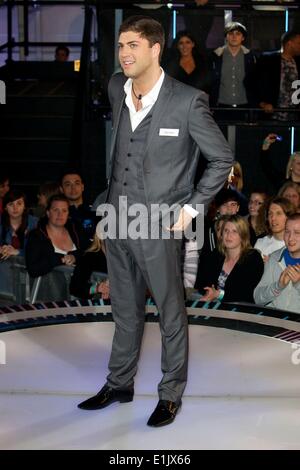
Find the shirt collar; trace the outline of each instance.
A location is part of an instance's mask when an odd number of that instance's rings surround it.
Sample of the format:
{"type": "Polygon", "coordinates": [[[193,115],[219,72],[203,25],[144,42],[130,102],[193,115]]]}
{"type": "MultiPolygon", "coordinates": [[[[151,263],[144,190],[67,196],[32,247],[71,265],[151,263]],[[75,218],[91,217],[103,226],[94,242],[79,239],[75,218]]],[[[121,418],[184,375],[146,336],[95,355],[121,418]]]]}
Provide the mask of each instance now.
{"type": "MultiPolygon", "coordinates": [[[[156,101],[158,97],[160,90],[162,86],[165,75],[164,71],[161,67],[161,74],[158,80],[154,86],[147,94],[142,97],[142,109],[150,105],[153,105],[156,101]]],[[[133,104],[131,90],[132,92],[132,79],[130,78],[125,82],[124,86],[124,90],[126,95],[126,100],[125,100],[128,107],[132,109],[135,109],[133,104]]]]}

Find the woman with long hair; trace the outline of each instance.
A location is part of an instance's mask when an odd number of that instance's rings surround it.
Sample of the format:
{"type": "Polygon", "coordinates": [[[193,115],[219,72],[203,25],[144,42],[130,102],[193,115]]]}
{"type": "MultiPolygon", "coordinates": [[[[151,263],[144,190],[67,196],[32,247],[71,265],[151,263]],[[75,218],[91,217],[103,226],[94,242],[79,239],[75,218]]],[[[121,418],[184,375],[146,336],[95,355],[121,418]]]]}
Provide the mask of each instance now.
{"type": "Polygon", "coordinates": [[[300,204],[300,185],[296,183],[291,181],[287,181],[279,190],[278,192],[278,196],[283,197],[287,199],[294,205],[296,213],[298,210],[299,212],[300,204]]]}
{"type": "Polygon", "coordinates": [[[179,31],[177,34],[173,42],[170,53],[170,57],[164,67],[167,73],[174,78],[186,84],[202,90],[209,94],[210,90],[210,74],[207,59],[200,51],[196,42],[192,35],[187,31],[179,31]]]}
{"type": "Polygon", "coordinates": [[[18,190],[11,190],[6,193],[3,199],[3,212],[1,217],[0,232],[0,254],[3,260],[11,256],[20,255],[24,255],[24,251],[30,231],[37,226],[38,219],[28,214],[25,194],[18,190]]]}
{"type": "Polygon", "coordinates": [[[266,232],[266,228],[261,216],[261,213],[263,209],[263,206],[267,198],[267,194],[263,191],[259,190],[255,190],[251,192],[249,201],[248,205],[249,215],[247,218],[249,226],[250,236],[250,244],[254,247],[256,242],[258,238],[262,237],[266,232]]]}
{"type": "Polygon", "coordinates": [[[295,212],[295,209],[292,203],[286,198],[275,196],[268,201],[265,205],[264,211],[263,213],[266,224],[267,234],[266,236],[258,239],[254,247],[255,248],[260,251],[264,261],[267,261],[270,254],[279,249],[284,247],[284,235],[285,225],[287,217],[295,212]]]}
{"type": "Polygon", "coordinates": [[[250,244],[249,231],[248,223],[240,215],[232,215],[227,218],[222,225],[221,236],[217,247],[213,252],[209,253],[199,266],[195,287],[203,294],[200,300],[207,301],[244,302],[254,302],[253,292],[263,273],[264,267],[263,261],[258,251],[253,249],[250,244]]]}

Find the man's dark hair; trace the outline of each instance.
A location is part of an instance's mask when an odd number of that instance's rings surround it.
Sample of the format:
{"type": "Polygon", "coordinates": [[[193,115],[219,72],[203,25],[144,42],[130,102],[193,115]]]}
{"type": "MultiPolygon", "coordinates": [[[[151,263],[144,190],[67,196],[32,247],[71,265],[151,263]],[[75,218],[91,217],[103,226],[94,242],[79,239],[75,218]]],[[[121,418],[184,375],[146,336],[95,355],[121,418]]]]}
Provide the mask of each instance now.
{"type": "Polygon", "coordinates": [[[217,208],[229,201],[234,201],[238,203],[240,206],[240,200],[239,196],[236,191],[235,191],[230,188],[222,188],[216,196],[215,199],[215,203],[217,208]]]}
{"type": "Polygon", "coordinates": [[[67,57],[69,56],[70,52],[69,48],[63,44],[61,44],[57,46],[55,50],[55,54],[56,54],[61,50],[62,50],[66,53],[67,57]]]}
{"type": "Polygon", "coordinates": [[[245,39],[247,36],[247,30],[245,26],[241,23],[237,22],[230,22],[225,26],[224,31],[225,36],[230,32],[234,31],[238,31],[242,33],[245,39]]]}
{"type": "Polygon", "coordinates": [[[152,18],[148,16],[139,15],[135,15],[128,18],[122,23],[119,29],[119,35],[126,32],[131,31],[138,33],[144,38],[148,40],[151,47],[155,44],[159,42],[161,48],[160,52],[159,61],[161,58],[165,43],[165,36],[164,31],[162,26],[159,22],[152,18]]]}
{"type": "Polygon", "coordinates": [[[289,221],[300,221],[300,213],[294,213],[290,215],[289,214],[286,220],[286,224],[289,221]]]}
{"type": "Polygon", "coordinates": [[[292,30],[284,33],[281,38],[281,44],[283,48],[287,43],[289,41],[294,39],[295,37],[300,35],[300,31],[292,30]]]}
{"type": "Polygon", "coordinates": [[[61,173],[60,180],[60,184],[62,185],[63,180],[66,175],[70,175],[70,174],[74,175],[74,174],[79,176],[81,179],[82,183],[84,183],[82,174],[81,172],[78,168],[74,167],[71,167],[66,169],[61,173]]]}

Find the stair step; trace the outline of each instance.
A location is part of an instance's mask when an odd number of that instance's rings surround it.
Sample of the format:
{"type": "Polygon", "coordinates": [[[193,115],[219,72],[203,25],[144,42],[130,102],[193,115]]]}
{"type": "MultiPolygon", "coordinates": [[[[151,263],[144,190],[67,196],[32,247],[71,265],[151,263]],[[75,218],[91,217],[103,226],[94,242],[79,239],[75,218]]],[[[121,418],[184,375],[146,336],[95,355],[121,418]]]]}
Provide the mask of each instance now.
{"type": "Polygon", "coordinates": [[[16,159],[21,157],[25,159],[31,158],[35,159],[42,158],[55,158],[61,155],[65,155],[65,158],[68,158],[70,147],[70,140],[66,138],[46,138],[38,137],[40,138],[24,137],[8,137],[4,138],[0,138],[1,157],[1,161],[5,160],[5,155],[9,155],[11,158],[16,159]]]}
{"type": "Polygon", "coordinates": [[[41,138],[42,137],[68,137],[71,135],[72,123],[72,117],[63,115],[62,116],[48,115],[37,115],[25,114],[21,116],[13,114],[8,116],[0,116],[0,136],[5,137],[13,137],[17,136],[23,138],[29,135],[33,137],[41,138]]]}
{"type": "Polygon", "coordinates": [[[26,115],[30,114],[64,116],[73,116],[75,105],[75,100],[74,96],[29,96],[7,95],[6,104],[0,108],[0,116],[17,115],[26,115]]]}

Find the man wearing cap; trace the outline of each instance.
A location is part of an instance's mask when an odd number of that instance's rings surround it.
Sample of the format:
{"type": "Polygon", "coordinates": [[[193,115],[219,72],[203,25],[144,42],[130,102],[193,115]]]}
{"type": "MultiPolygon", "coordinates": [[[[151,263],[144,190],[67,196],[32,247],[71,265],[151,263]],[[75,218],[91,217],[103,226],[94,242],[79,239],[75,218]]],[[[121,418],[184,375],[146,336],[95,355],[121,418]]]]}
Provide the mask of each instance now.
{"type": "MultiPolygon", "coordinates": [[[[212,55],[212,69],[213,83],[211,97],[211,102],[212,106],[218,106],[228,108],[246,107],[253,103],[253,94],[248,77],[252,74],[256,61],[255,55],[243,45],[247,35],[246,27],[240,23],[236,22],[232,22],[227,24],[224,31],[226,40],[226,44],[216,49],[212,55]]],[[[226,113],[226,117],[237,118],[236,112],[226,113]]]]}

